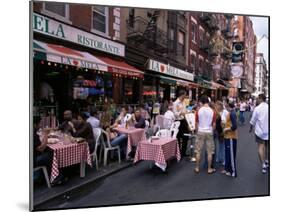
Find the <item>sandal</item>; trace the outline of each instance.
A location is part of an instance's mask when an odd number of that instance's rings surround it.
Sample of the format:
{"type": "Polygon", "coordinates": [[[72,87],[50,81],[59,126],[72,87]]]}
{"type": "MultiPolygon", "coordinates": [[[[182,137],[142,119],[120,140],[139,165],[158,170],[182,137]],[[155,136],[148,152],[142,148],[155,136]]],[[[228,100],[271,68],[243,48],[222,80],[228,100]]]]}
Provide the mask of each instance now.
{"type": "Polygon", "coordinates": [[[194,171],[197,175],[199,172],[199,168],[195,168],[194,171]]]}
{"type": "Polygon", "coordinates": [[[208,174],[212,174],[216,172],[215,168],[214,170],[213,168],[212,171],[209,171],[208,169],[208,174]]]}

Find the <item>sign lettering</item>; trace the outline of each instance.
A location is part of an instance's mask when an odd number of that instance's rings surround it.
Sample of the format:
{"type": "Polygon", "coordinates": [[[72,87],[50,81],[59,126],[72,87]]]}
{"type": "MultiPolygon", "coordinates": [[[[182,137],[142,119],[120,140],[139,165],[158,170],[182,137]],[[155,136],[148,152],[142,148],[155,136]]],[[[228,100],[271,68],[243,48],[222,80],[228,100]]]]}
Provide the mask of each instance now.
{"type": "Polygon", "coordinates": [[[191,81],[194,81],[194,75],[188,72],[177,68],[172,66],[161,63],[157,61],[153,60],[150,59],[148,65],[149,65],[148,69],[151,70],[162,73],[172,76],[180,78],[191,81]]]}
{"type": "Polygon", "coordinates": [[[125,55],[125,49],[124,45],[99,36],[95,35],[65,24],[59,22],[41,15],[34,13],[33,16],[33,31],[61,39],[69,41],[88,47],[112,54],[124,57],[125,55]]]}

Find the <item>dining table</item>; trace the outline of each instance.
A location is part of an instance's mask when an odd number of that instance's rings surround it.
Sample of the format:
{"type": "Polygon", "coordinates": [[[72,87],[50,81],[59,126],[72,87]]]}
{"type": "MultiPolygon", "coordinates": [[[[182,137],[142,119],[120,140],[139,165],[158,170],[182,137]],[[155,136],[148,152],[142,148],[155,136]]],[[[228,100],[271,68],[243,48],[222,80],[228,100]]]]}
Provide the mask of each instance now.
{"type": "Polygon", "coordinates": [[[51,171],[50,182],[53,182],[59,174],[59,169],[61,168],[70,166],[76,164],[80,164],[80,177],[85,177],[85,173],[86,163],[91,166],[92,166],[92,162],[90,154],[89,147],[88,143],[83,139],[82,138],[78,139],[68,136],[59,136],[61,137],[55,139],[53,138],[48,138],[48,142],[47,146],[53,151],[53,155],[52,166],[51,171]],[[53,141],[55,140],[56,142],[53,141]]]}
{"type": "Polygon", "coordinates": [[[133,146],[137,146],[139,142],[145,139],[146,139],[145,130],[146,129],[141,128],[137,128],[129,126],[128,128],[119,126],[113,129],[119,133],[126,134],[128,138],[127,147],[127,158],[132,149],[133,146]]]}
{"type": "Polygon", "coordinates": [[[168,137],[161,137],[155,139],[151,138],[140,141],[137,147],[136,154],[135,153],[134,163],[135,163],[142,160],[150,161],[154,161],[155,165],[162,169],[162,171],[166,171],[167,165],[167,161],[173,158],[176,158],[178,162],[179,160],[180,162],[181,157],[177,139],[168,137]]]}

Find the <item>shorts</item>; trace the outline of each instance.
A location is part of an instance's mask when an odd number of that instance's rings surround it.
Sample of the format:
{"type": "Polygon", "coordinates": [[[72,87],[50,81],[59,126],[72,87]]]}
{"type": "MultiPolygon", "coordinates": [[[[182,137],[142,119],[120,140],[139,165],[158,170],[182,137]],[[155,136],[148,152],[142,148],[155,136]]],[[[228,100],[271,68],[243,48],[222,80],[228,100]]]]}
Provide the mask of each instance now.
{"type": "Polygon", "coordinates": [[[256,142],[260,144],[264,144],[268,142],[268,140],[264,140],[259,137],[256,135],[255,134],[256,142]]]}
{"type": "Polygon", "coordinates": [[[201,153],[204,143],[206,143],[206,149],[208,154],[214,154],[215,152],[215,145],[212,133],[205,133],[199,132],[197,135],[197,139],[195,145],[195,153],[201,153]]]}

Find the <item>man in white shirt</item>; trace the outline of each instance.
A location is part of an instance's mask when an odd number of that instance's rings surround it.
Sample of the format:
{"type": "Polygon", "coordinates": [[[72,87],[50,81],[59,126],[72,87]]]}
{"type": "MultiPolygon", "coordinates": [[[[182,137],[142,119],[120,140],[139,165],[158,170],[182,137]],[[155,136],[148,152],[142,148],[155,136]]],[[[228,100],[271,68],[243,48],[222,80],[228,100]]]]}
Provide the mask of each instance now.
{"type": "Polygon", "coordinates": [[[195,147],[196,159],[196,167],[194,171],[199,174],[200,159],[203,146],[206,142],[206,146],[208,158],[208,174],[212,174],[216,170],[211,168],[212,162],[212,157],[214,153],[215,147],[213,136],[213,131],[215,128],[216,119],[214,111],[210,108],[209,103],[208,97],[206,96],[202,96],[200,100],[203,105],[196,113],[196,123],[197,139],[195,147]]]}
{"type": "Polygon", "coordinates": [[[240,124],[243,125],[245,124],[245,113],[247,106],[246,102],[242,99],[240,103],[240,111],[239,115],[240,119],[240,124]]]}
{"type": "Polygon", "coordinates": [[[251,126],[250,128],[250,132],[252,132],[253,127],[255,127],[255,131],[256,141],[258,144],[258,152],[260,160],[262,164],[262,173],[267,173],[268,164],[267,155],[269,138],[268,135],[269,134],[268,127],[268,120],[269,122],[268,115],[268,104],[264,101],[266,101],[266,98],[264,94],[260,94],[258,98],[258,101],[259,105],[254,109],[252,117],[250,122],[251,126]]]}
{"type": "Polygon", "coordinates": [[[99,128],[100,126],[100,120],[98,120],[96,116],[97,116],[97,110],[94,108],[92,108],[90,112],[90,116],[87,120],[88,124],[89,122],[93,129],[94,128],[99,128]]]}

